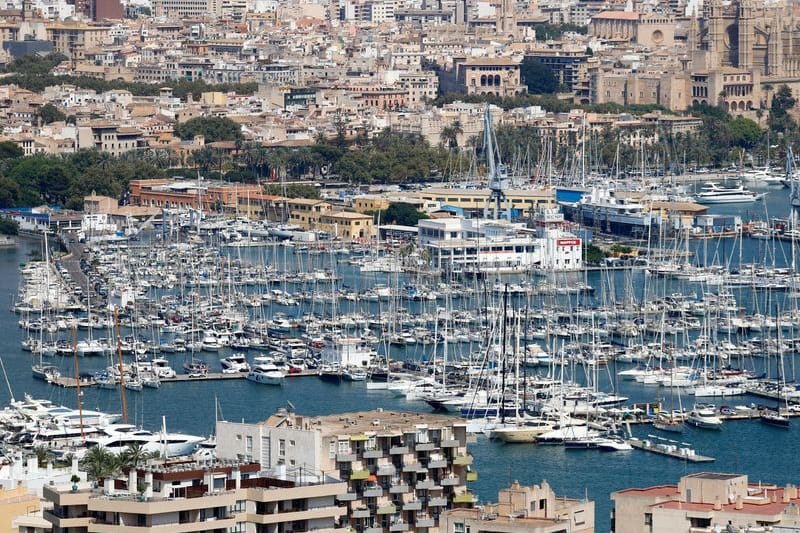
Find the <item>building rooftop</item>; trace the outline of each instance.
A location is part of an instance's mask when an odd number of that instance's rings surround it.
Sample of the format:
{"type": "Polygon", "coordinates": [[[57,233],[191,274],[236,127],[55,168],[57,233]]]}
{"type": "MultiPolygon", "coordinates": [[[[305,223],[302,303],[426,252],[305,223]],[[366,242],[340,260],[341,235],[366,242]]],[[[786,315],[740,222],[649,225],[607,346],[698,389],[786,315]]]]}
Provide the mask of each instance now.
{"type": "Polygon", "coordinates": [[[349,435],[367,433],[382,435],[400,435],[404,432],[423,424],[436,427],[465,426],[465,422],[459,419],[448,416],[425,413],[420,413],[393,411],[385,411],[381,409],[376,410],[312,417],[304,417],[286,413],[273,415],[264,422],[271,426],[298,426],[302,428],[319,430],[323,436],[342,435],[349,435]]]}
{"type": "MultiPolygon", "coordinates": [[[[529,528],[533,530],[558,524],[564,521],[553,519],[539,518],[520,516],[504,516],[495,514],[491,516],[490,522],[492,526],[492,530],[503,527],[514,527],[513,531],[519,531],[529,528]]],[[[449,511],[450,518],[460,519],[487,520],[482,509],[478,508],[460,508],[449,511]]],[[[499,529],[505,531],[508,529],[499,529]]]]}

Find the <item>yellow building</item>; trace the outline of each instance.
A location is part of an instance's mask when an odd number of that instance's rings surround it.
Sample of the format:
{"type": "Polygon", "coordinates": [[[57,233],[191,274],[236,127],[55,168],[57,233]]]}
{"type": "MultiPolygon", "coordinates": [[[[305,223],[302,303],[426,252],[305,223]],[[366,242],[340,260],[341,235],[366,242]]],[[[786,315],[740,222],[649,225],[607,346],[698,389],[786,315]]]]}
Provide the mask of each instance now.
{"type": "Polygon", "coordinates": [[[358,196],[353,199],[353,209],[359,213],[363,213],[387,210],[391,202],[387,197],[374,195],[364,195],[362,196],[358,196]]]}
{"type": "Polygon", "coordinates": [[[326,231],[332,235],[343,240],[357,240],[370,239],[376,235],[376,230],[372,216],[365,214],[343,211],[325,213],[321,216],[318,223],[318,229],[326,231]]]}
{"type": "Polygon", "coordinates": [[[13,489],[0,489],[0,533],[17,533],[22,528],[26,531],[36,532],[52,530],[50,524],[41,517],[41,504],[38,497],[28,493],[26,488],[21,485],[13,489]]]}
{"type": "Polygon", "coordinates": [[[301,198],[295,198],[286,200],[286,206],[289,213],[288,219],[290,223],[299,225],[306,229],[312,230],[316,228],[320,215],[331,210],[331,204],[322,200],[301,198]]]}
{"type": "MultiPolygon", "coordinates": [[[[489,189],[463,189],[429,188],[422,191],[405,193],[403,194],[410,198],[417,198],[430,202],[437,202],[443,206],[450,206],[460,208],[466,211],[482,212],[490,195],[489,189]]],[[[556,207],[554,190],[540,189],[538,190],[510,190],[505,192],[512,209],[525,213],[532,209],[556,207]]]]}

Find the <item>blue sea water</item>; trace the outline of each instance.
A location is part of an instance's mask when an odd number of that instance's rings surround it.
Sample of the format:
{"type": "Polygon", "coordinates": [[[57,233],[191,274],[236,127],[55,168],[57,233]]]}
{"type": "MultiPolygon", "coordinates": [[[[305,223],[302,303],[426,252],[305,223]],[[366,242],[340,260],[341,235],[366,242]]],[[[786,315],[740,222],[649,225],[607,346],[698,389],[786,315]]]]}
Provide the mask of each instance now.
{"type": "MultiPolygon", "coordinates": [[[[697,465],[637,451],[622,453],[568,450],[557,446],[507,445],[481,437],[472,448],[479,479],[472,487],[482,501],[495,501],[497,490],[516,480],[529,485],[546,479],[559,495],[581,498],[585,496],[596,501],[596,530],[601,533],[609,530],[610,492],[624,488],[676,482],[684,473],[705,470],[745,473],[752,479],[780,483],[797,482],[795,464],[800,424],[794,423],[789,431],[762,426],[756,421],[728,422],[718,433],[689,427],[679,440],[690,444],[699,453],[717,458],[713,464],[697,465]]],[[[216,398],[223,417],[228,420],[259,421],[290,402],[300,414],[316,415],[376,408],[428,411],[427,404],[406,402],[381,391],[367,391],[362,383],[329,384],[312,377],[289,380],[284,388],[265,387],[243,380],[163,384],[160,389],[126,393],[131,421],[152,429],[160,427],[163,415],[170,430],[209,435],[213,430],[216,398]]],[[[23,332],[17,325],[18,315],[3,311],[0,315],[0,354],[13,396],[20,398],[24,393],[72,406],[76,405],[75,390],[57,388],[31,378],[32,355],[19,349],[23,332]]],[[[722,261],[729,256],[746,262],[759,261],[783,265],[792,263],[788,245],[745,240],[740,254],[738,240],[692,241],[701,261],[722,261]]],[[[10,308],[19,283],[18,269],[41,244],[24,239],[16,249],[0,249],[0,300],[10,308]]],[[[748,206],[716,206],[711,212],[723,214],[738,214],[747,220],[752,217],[785,216],[788,211],[786,191],[772,190],[765,201],[748,206]]],[[[84,395],[84,408],[120,412],[119,392],[89,388],[84,395]]],[[[626,382],[618,382],[618,391],[636,401],[652,401],[666,392],[626,382]]],[[[105,366],[105,358],[81,358],[81,371],[95,370],[105,366]]],[[[350,273],[343,283],[362,289],[364,282],[350,273]]],[[[0,381],[0,405],[11,399],[8,387],[0,381]]],[[[587,281],[598,288],[603,282],[600,273],[589,273],[587,281]]],[[[632,273],[630,281],[635,290],[642,286],[641,273],[632,273]]],[[[220,354],[204,354],[205,358],[215,370],[220,354]]],[[[649,427],[633,427],[634,433],[642,437],[654,431],[649,427]]],[[[617,291],[626,284],[625,274],[615,274],[617,291]]],[[[611,368],[600,377],[607,387],[613,381],[611,368]]],[[[774,297],[783,309],[791,303],[784,294],[774,297]]],[[[68,358],[60,362],[66,373],[72,372],[72,360],[68,358]]],[[[184,357],[172,354],[175,369],[180,369],[184,357]]],[[[764,402],[755,398],[745,397],[728,403],[764,402]]],[[[742,301],[750,298],[749,294],[736,294],[742,301]]],[[[404,357],[404,352],[392,352],[392,357],[404,357]]],[[[420,356],[418,348],[406,355],[420,356]]],[[[788,361],[786,366],[794,369],[794,361],[788,361]]]]}

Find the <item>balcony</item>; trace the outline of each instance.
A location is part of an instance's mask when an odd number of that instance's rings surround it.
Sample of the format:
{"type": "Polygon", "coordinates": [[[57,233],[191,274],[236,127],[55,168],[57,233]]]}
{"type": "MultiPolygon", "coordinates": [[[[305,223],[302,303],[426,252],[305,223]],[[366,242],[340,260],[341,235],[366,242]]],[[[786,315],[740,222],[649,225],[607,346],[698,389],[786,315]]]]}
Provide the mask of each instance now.
{"type": "Polygon", "coordinates": [[[392,455],[401,455],[409,453],[409,448],[406,446],[395,446],[391,448],[390,447],[389,453],[392,455]]]}
{"type": "Polygon", "coordinates": [[[420,511],[422,508],[422,502],[418,500],[413,500],[415,501],[410,501],[403,504],[403,511],[420,511]]]}
{"type": "Polygon", "coordinates": [[[363,458],[368,459],[376,459],[383,458],[384,456],[384,451],[382,450],[365,450],[362,455],[363,458]]]}
{"type": "Polygon", "coordinates": [[[476,471],[471,471],[466,473],[466,481],[469,482],[476,482],[478,479],[478,472],[476,471]]]}
{"type": "Polygon", "coordinates": [[[348,492],[343,494],[337,495],[337,500],[342,501],[355,501],[358,497],[357,493],[352,492],[348,492]]]}
{"type": "Polygon", "coordinates": [[[442,468],[446,468],[448,464],[446,460],[444,459],[438,459],[434,460],[430,460],[428,463],[428,468],[431,469],[442,468]]]}
{"type": "Polygon", "coordinates": [[[384,533],[384,529],[381,527],[369,527],[364,530],[363,533],[384,533]]]}
{"type": "Polygon", "coordinates": [[[349,479],[352,481],[361,481],[369,479],[370,474],[369,470],[357,470],[352,472],[349,479]]]}
{"type": "Polygon", "coordinates": [[[423,472],[427,470],[418,462],[411,463],[404,464],[402,470],[404,473],[411,472],[418,472],[422,471],[423,472]]]}
{"type": "Polygon", "coordinates": [[[416,528],[431,528],[435,527],[435,522],[433,518],[427,517],[417,517],[415,524],[416,528]]]}
{"type": "Polygon", "coordinates": [[[459,466],[467,466],[471,465],[473,461],[473,457],[470,455],[465,455],[461,456],[458,456],[453,459],[453,464],[459,466]]]}
{"type": "Polygon", "coordinates": [[[431,507],[443,507],[447,506],[447,502],[448,503],[446,498],[432,498],[428,500],[428,506],[431,507]]]}
{"type": "Polygon", "coordinates": [[[351,512],[351,514],[352,518],[357,519],[369,518],[371,515],[371,513],[369,509],[356,509],[351,512]]]}
{"type": "Polygon", "coordinates": [[[358,456],[354,453],[341,453],[336,455],[336,461],[339,462],[352,462],[356,460],[358,456]]]}
{"type": "Polygon", "coordinates": [[[418,481],[415,485],[415,489],[429,490],[434,488],[437,484],[431,479],[423,479],[425,480],[418,481]]]}
{"type": "Polygon", "coordinates": [[[392,494],[403,494],[408,492],[409,490],[409,485],[408,485],[404,483],[402,484],[394,485],[389,488],[389,493],[392,494]]]}
{"type": "Polygon", "coordinates": [[[377,472],[376,472],[378,476],[392,476],[396,474],[396,467],[393,465],[382,465],[378,467],[377,472]]]}
{"type": "Polygon", "coordinates": [[[455,439],[445,439],[440,442],[440,447],[445,448],[450,448],[459,447],[460,445],[459,441],[455,439]]]}
{"type": "Polygon", "coordinates": [[[383,488],[379,486],[375,487],[368,487],[364,489],[363,494],[364,497],[379,497],[383,495],[383,488]]]}
{"type": "Polygon", "coordinates": [[[435,443],[431,442],[427,442],[429,443],[418,443],[415,448],[416,452],[431,451],[436,450],[438,447],[435,443]]]}
{"type": "Polygon", "coordinates": [[[377,511],[376,511],[378,515],[385,515],[394,514],[398,511],[395,505],[390,503],[382,506],[377,509],[377,511]]]}
{"type": "Polygon", "coordinates": [[[475,503],[475,498],[473,494],[469,492],[462,494],[458,495],[453,498],[453,504],[470,504],[475,503]]]}
{"type": "Polygon", "coordinates": [[[440,480],[440,484],[443,486],[456,486],[461,484],[461,480],[459,476],[451,476],[449,477],[445,477],[440,480]]]}
{"type": "Polygon", "coordinates": [[[389,528],[391,532],[398,532],[407,531],[409,527],[408,523],[402,522],[396,522],[398,523],[391,524],[389,528]]]}

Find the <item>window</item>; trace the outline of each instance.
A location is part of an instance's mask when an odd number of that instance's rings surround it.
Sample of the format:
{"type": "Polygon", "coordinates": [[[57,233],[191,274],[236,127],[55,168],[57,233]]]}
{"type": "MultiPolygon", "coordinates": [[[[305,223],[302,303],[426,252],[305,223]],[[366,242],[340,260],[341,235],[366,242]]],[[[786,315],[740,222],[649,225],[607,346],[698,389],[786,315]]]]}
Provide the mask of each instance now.
{"type": "Polygon", "coordinates": [[[284,456],[286,451],[286,443],[285,439],[280,439],[279,442],[279,454],[280,456],[284,456]]]}
{"type": "Polygon", "coordinates": [[[644,524],[648,526],[652,526],[652,513],[645,513],[644,518],[644,524]]]}
{"type": "Polygon", "coordinates": [[[295,440],[290,440],[289,442],[289,446],[294,447],[296,445],[295,440]]]}
{"type": "Polygon", "coordinates": [[[453,533],[465,533],[465,528],[463,523],[454,522],[453,527],[453,533]]]}
{"type": "Polygon", "coordinates": [[[341,440],[339,441],[338,442],[338,453],[341,454],[349,454],[350,452],[350,445],[349,441],[345,440],[341,440]]]}

